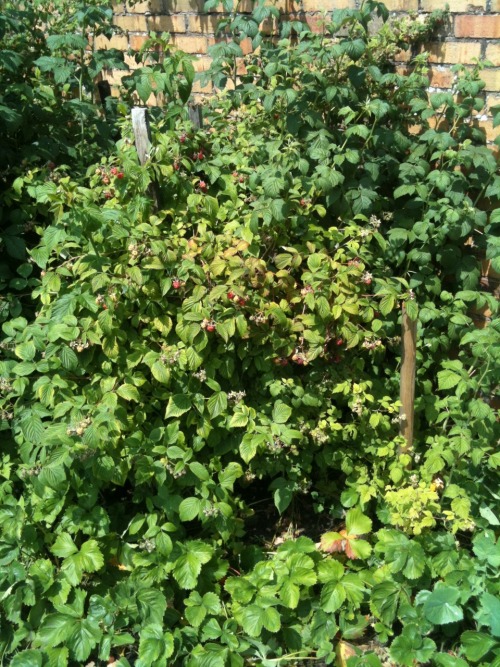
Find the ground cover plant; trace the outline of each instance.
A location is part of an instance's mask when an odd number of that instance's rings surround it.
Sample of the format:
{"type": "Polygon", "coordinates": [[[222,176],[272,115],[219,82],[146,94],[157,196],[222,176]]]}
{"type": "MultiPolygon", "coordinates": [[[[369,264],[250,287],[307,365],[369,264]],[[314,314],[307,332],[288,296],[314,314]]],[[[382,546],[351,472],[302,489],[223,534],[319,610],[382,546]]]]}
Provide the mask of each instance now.
{"type": "MultiPolygon", "coordinates": [[[[260,43],[261,6],[237,23],[238,39],[215,47],[212,80],[237,84],[204,105],[204,126],[193,127],[185,106],[193,73],[182,53],[158,51],[154,60],[125,81],[126,99],[161,94],[164,106],[156,111],[150,160],[140,167],[128,116],[116,122],[121,138],[90,167],[84,161],[55,182],[43,164],[16,173],[15,192],[35,210],[36,242],[17,272],[31,276],[29,307],[4,319],[0,370],[2,447],[0,527],[0,645],[4,663],[17,667],[101,664],[212,667],[314,663],[355,667],[500,665],[498,419],[489,401],[498,385],[499,330],[496,299],[482,285],[480,259],[486,256],[497,270],[500,179],[495,157],[472,120],[484,107],[479,67],[456,69],[455,91],[429,94],[426,55],[417,56],[409,72],[395,72],[390,59],[409,40],[410,22],[368,30],[373,16],[388,17],[381,3],[365,2],[360,10],[333,13],[330,31],[341,38],[310,34],[300,25],[284,25],[283,39],[260,43]],[[408,451],[398,431],[401,304],[418,323],[415,445],[408,451]],[[243,60],[238,41],[247,33],[261,49],[243,60]],[[493,320],[483,329],[474,326],[474,317],[488,307],[493,320]]],[[[446,19],[438,13],[413,36],[419,39],[446,19]]]]}

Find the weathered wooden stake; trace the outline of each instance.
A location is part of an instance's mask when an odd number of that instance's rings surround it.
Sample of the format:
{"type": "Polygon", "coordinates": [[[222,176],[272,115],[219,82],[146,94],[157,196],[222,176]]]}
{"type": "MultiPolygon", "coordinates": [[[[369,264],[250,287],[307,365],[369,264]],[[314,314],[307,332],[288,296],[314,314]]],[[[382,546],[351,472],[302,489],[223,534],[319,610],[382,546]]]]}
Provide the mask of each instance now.
{"type": "Polygon", "coordinates": [[[149,151],[151,147],[151,136],[147,109],[143,107],[132,107],[132,123],[135,140],[135,144],[141,165],[144,165],[148,158],[149,151]]]}
{"type": "MultiPolygon", "coordinates": [[[[132,124],[134,135],[136,148],[141,166],[143,166],[149,158],[149,152],[151,148],[151,135],[147,109],[143,107],[132,107],[132,124]]],[[[153,199],[156,209],[159,205],[159,194],[157,186],[153,181],[150,187],[150,193],[153,199]]]]}
{"type": "Polygon", "coordinates": [[[188,109],[189,117],[194,126],[198,128],[201,128],[203,124],[202,109],[200,105],[189,105],[188,109]]]}
{"type": "Polygon", "coordinates": [[[407,453],[413,447],[414,423],[415,376],[416,370],[416,349],[417,321],[410,319],[407,312],[404,303],[402,309],[402,361],[400,377],[400,399],[401,403],[400,412],[400,434],[405,438],[406,442],[400,449],[400,453],[407,453]]]}

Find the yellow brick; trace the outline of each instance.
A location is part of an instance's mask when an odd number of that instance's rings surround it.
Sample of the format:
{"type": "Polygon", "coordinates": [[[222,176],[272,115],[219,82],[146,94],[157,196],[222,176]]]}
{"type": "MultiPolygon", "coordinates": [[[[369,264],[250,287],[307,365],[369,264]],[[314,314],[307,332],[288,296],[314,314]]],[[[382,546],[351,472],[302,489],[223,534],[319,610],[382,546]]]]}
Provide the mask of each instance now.
{"type": "Polygon", "coordinates": [[[152,11],[151,4],[152,3],[148,0],[144,1],[133,4],[129,2],[125,2],[125,8],[126,12],[130,13],[141,14],[152,11]]]}
{"type": "Polygon", "coordinates": [[[200,15],[193,15],[189,16],[189,32],[206,34],[215,32],[218,24],[221,17],[218,15],[211,15],[204,14],[200,15]]]}
{"type": "Polygon", "coordinates": [[[210,65],[212,61],[211,58],[204,56],[195,56],[192,61],[192,63],[196,72],[203,72],[209,69],[210,65]]]}
{"type": "Polygon", "coordinates": [[[496,43],[497,44],[487,44],[486,53],[486,60],[491,61],[494,66],[500,66],[500,44],[496,43]]]}
{"type": "Polygon", "coordinates": [[[490,109],[495,106],[496,106],[500,105],[500,95],[488,95],[486,99],[486,110],[487,108],[489,114],[491,115],[490,109]]]}
{"type": "Polygon", "coordinates": [[[109,41],[104,35],[100,35],[96,37],[94,45],[96,49],[117,49],[122,51],[127,50],[128,46],[128,41],[125,35],[114,35],[109,41]]]}
{"type": "Polygon", "coordinates": [[[388,10],[393,11],[413,11],[418,10],[418,0],[385,0],[384,4],[385,4],[388,10]]]}
{"type": "Polygon", "coordinates": [[[473,123],[474,126],[481,129],[484,133],[488,142],[492,142],[499,135],[500,131],[499,127],[493,128],[493,121],[491,120],[484,121],[474,120],[473,123]]]}
{"type": "Polygon", "coordinates": [[[446,4],[448,4],[452,13],[471,12],[471,7],[474,7],[475,12],[476,10],[485,10],[486,0],[450,0],[447,2],[444,0],[421,0],[421,9],[424,11],[432,11],[441,9],[441,10],[445,9],[446,4]]]}
{"type": "Polygon", "coordinates": [[[444,63],[451,64],[462,63],[460,64],[472,63],[474,58],[480,58],[481,52],[481,45],[476,42],[442,42],[440,43],[434,43],[426,45],[426,49],[430,54],[430,62],[435,63],[444,63]]]}
{"type": "MultiPolygon", "coordinates": [[[[355,6],[355,0],[303,0],[303,5],[299,0],[292,3],[297,11],[313,12],[330,11],[337,9],[354,8],[355,6]]],[[[415,0],[410,0],[408,1],[412,2],[415,0]]]]}
{"type": "Polygon", "coordinates": [[[485,90],[490,91],[500,91],[500,70],[485,69],[481,73],[481,77],[486,85],[485,90]]]}
{"type": "Polygon", "coordinates": [[[208,82],[206,86],[202,86],[200,81],[195,81],[192,88],[192,92],[195,93],[208,93],[212,92],[212,86],[211,82],[208,82]]]}
{"type": "Polygon", "coordinates": [[[186,32],[186,24],[184,15],[163,15],[159,16],[147,16],[147,29],[153,31],[159,32],[180,33],[186,32]]]}
{"type": "Polygon", "coordinates": [[[114,23],[121,28],[128,31],[133,32],[147,32],[146,17],[143,15],[123,15],[121,16],[115,16],[114,23]]]}
{"type": "Polygon", "coordinates": [[[492,0],[491,5],[491,11],[494,12],[500,12],[500,0],[492,0]]]}
{"type": "Polygon", "coordinates": [[[151,11],[154,13],[164,13],[167,11],[170,13],[197,12],[203,12],[204,0],[151,0],[151,11]]]}
{"type": "Polygon", "coordinates": [[[210,42],[208,38],[200,36],[196,36],[174,35],[172,42],[177,48],[187,53],[193,54],[194,53],[199,53],[203,54],[206,53],[210,42]]]}

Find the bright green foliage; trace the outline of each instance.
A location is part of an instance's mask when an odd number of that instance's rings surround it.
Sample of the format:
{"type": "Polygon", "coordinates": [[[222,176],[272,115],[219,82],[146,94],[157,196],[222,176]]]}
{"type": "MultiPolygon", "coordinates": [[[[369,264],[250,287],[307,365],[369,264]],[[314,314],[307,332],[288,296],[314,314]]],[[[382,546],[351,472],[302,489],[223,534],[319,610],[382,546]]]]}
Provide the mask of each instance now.
{"type": "MultiPolygon", "coordinates": [[[[499,592],[498,420],[487,399],[498,382],[499,331],[497,319],[483,330],[474,328],[471,309],[498,308],[492,295],[481,289],[479,252],[494,254],[500,174],[480,132],[465,120],[483,107],[479,68],[457,71],[458,97],[428,94],[426,56],[419,56],[410,75],[393,72],[389,60],[409,35],[387,25],[373,36],[367,29],[373,10],[387,16],[379,3],[365,2],[360,10],[334,13],[332,30],[346,36],[334,41],[302,31],[245,58],[246,73],[236,79],[238,43],[221,50],[211,75],[217,83],[230,76],[238,86],[205,104],[203,128],[194,128],[183,105],[193,74],[185,56],[175,53],[141,68],[126,82],[143,100],[152,93],[166,101],[153,124],[153,148],[146,166],[139,166],[128,119],[121,123],[121,140],[83,175],[66,173],[55,182],[36,164],[19,174],[15,192],[43,217],[29,260],[19,269],[31,277],[30,309],[4,317],[0,369],[2,450],[0,492],[0,558],[1,652],[14,665],[79,665],[116,658],[121,667],[274,665],[312,657],[330,664],[343,660],[351,644],[348,667],[431,664],[447,667],[498,665],[500,661],[499,592]],[[415,445],[405,454],[399,428],[400,311],[402,303],[418,326],[415,445]]],[[[251,31],[266,16],[260,2],[251,16],[230,18],[251,31]]]]}

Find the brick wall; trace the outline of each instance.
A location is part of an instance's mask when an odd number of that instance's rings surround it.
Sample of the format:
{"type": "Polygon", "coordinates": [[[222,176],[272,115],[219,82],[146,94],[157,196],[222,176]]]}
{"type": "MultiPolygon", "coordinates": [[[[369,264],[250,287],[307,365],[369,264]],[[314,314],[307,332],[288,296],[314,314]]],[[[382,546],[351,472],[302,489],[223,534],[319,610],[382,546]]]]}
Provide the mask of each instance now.
{"type": "MultiPolygon", "coordinates": [[[[500,0],[448,0],[451,12],[449,25],[436,42],[426,45],[431,54],[432,71],[429,84],[436,88],[446,88],[451,85],[453,77],[450,68],[454,63],[472,64],[476,58],[490,60],[493,66],[482,73],[486,84],[486,109],[477,120],[477,124],[483,127],[490,142],[497,134],[488,115],[489,107],[500,103],[500,0]]],[[[128,46],[137,49],[143,44],[149,31],[171,32],[173,43],[183,50],[196,56],[195,64],[198,71],[206,69],[210,61],[206,54],[209,46],[215,42],[214,33],[219,15],[215,12],[208,14],[203,11],[204,0],[148,0],[132,4],[117,1],[115,9],[115,21],[125,34],[113,37],[111,45],[125,51],[128,46]]],[[[355,7],[359,0],[276,0],[276,5],[284,12],[300,12],[300,16],[308,21],[312,30],[319,30],[322,12],[340,8],[355,7]]],[[[445,7],[445,0],[386,0],[385,4],[394,16],[409,11],[417,11],[421,14],[445,7]]],[[[250,10],[252,4],[251,0],[240,0],[240,11],[250,10]]],[[[195,93],[210,93],[210,88],[203,89],[197,84],[195,93]]],[[[99,45],[109,44],[103,37],[99,45]]],[[[134,64],[131,58],[129,64],[134,64]]]]}

